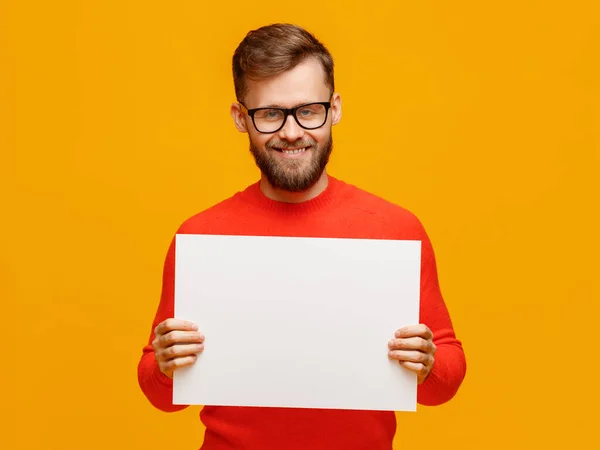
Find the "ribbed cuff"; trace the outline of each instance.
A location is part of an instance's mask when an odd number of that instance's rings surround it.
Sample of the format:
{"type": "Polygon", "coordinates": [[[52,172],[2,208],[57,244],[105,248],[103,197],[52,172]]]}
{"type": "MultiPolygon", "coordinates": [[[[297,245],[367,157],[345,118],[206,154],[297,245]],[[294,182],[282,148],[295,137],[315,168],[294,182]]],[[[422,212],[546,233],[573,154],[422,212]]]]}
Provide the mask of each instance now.
{"type": "Polygon", "coordinates": [[[434,364],[434,366],[426,379],[418,388],[418,397],[419,403],[428,406],[436,405],[442,403],[445,396],[445,391],[447,388],[442,377],[443,369],[440,364],[434,364]]]}
{"type": "Polygon", "coordinates": [[[153,376],[156,380],[157,381],[166,386],[171,387],[173,386],[173,380],[165,375],[166,374],[162,373],[158,367],[155,367],[153,374],[153,376]]]}

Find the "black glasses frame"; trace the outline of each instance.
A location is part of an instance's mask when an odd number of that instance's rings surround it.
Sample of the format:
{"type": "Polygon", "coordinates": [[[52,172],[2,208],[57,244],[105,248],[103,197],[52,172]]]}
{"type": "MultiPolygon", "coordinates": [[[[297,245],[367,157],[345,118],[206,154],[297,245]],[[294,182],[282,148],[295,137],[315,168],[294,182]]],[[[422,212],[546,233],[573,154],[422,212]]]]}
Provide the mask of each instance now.
{"type": "Polygon", "coordinates": [[[300,105],[293,108],[264,107],[249,109],[242,103],[238,102],[246,111],[251,118],[255,128],[259,133],[266,134],[271,134],[280,131],[286,124],[288,116],[292,115],[299,126],[304,129],[311,130],[320,128],[327,122],[329,110],[331,107],[331,102],[313,102],[300,105]],[[254,114],[257,112],[262,110],[275,110],[282,111],[284,115],[284,118],[280,127],[273,131],[263,131],[259,130],[255,122],[254,114]],[[323,122],[321,125],[314,127],[307,127],[301,124],[296,114],[298,110],[310,105],[321,105],[325,106],[325,117],[323,122]]]}

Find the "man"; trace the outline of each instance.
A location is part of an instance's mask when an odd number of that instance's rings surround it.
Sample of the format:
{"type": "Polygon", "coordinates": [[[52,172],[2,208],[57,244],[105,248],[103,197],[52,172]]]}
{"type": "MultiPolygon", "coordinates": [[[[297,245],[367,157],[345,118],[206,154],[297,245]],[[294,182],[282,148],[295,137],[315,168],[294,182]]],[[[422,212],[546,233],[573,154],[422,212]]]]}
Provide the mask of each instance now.
{"type": "MultiPolygon", "coordinates": [[[[439,286],[435,259],[431,243],[420,221],[408,211],[327,174],[326,167],[332,148],[332,126],[340,121],[342,114],[341,98],[334,90],[334,65],[330,53],[314,36],[294,25],[277,24],[250,31],[233,55],[233,74],[237,102],[231,106],[231,114],[238,131],[248,134],[251,152],[261,173],[260,181],[216,205],[190,218],[179,227],[176,233],[390,239],[422,240],[420,323],[390,331],[390,342],[381,342],[391,358],[398,361],[399,369],[416,372],[418,380],[418,402],[423,405],[438,405],[448,401],[455,395],[465,375],[466,363],[461,343],[456,337],[439,286]]],[[[395,413],[390,412],[204,406],[200,415],[206,429],[203,450],[240,449],[280,450],[285,449],[348,449],[390,450],[396,429],[395,413]]],[[[172,377],[175,370],[194,363],[204,349],[205,337],[197,326],[174,317],[174,239],[168,250],[164,268],[162,293],[149,341],[143,350],[138,373],[140,387],[151,403],[160,410],[172,412],[186,407],[172,404],[172,377]]],[[[240,351],[252,352],[252,336],[240,336],[240,351]]],[[[340,350],[352,357],[352,343],[340,344],[340,350]]],[[[289,261],[281,261],[295,271],[294,258],[290,255],[289,261]]]]}

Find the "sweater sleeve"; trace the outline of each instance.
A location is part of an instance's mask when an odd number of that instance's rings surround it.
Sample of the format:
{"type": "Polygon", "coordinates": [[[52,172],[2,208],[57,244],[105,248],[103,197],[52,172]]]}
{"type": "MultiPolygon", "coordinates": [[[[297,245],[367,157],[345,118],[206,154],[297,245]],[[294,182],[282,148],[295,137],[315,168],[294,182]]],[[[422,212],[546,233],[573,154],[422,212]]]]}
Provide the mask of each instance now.
{"type": "Polygon", "coordinates": [[[436,350],[433,368],[426,380],[418,386],[417,399],[419,404],[427,406],[439,405],[449,401],[455,396],[466,374],[466,360],[461,341],[456,336],[448,309],[442,295],[439,283],[436,260],[431,242],[425,230],[421,227],[422,252],[421,271],[421,295],[420,322],[426,325],[431,329],[436,350]]]}
{"type": "Polygon", "coordinates": [[[152,325],[148,341],[142,349],[142,354],[138,364],[138,382],[142,391],[151,404],[158,409],[165,412],[175,412],[185,409],[188,405],[174,405],[172,401],[173,391],[173,380],[165,375],[159,370],[151,342],[155,339],[154,330],[158,324],[166,319],[174,317],[174,285],[175,239],[173,238],[169,247],[164,264],[163,270],[162,289],[159,304],[152,325]]]}

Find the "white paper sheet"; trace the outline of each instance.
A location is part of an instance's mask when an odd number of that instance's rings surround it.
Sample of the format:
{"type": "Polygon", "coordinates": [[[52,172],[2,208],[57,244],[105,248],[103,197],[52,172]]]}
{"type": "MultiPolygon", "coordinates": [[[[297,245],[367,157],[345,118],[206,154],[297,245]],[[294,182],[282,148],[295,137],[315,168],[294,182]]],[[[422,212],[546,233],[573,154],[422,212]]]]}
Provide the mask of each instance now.
{"type": "Polygon", "coordinates": [[[175,317],[195,322],[206,336],[205,349],[193,366],[177,370],[174,375],[173,402],[179,404],[410,411],[416,410],[416,375],[388,358],[388,342],[398,328],[419,323],[421,241],[201,235],[176,235],[175,317]]]}

